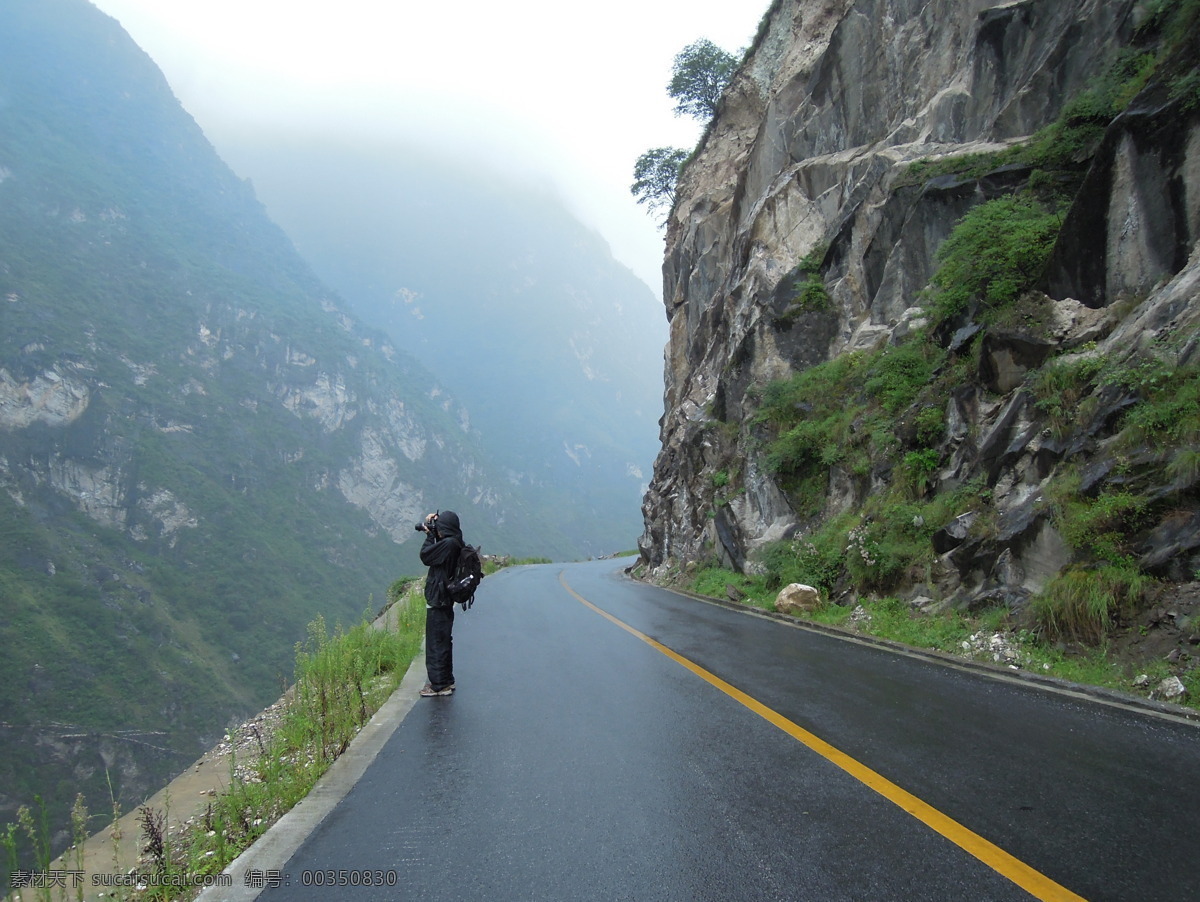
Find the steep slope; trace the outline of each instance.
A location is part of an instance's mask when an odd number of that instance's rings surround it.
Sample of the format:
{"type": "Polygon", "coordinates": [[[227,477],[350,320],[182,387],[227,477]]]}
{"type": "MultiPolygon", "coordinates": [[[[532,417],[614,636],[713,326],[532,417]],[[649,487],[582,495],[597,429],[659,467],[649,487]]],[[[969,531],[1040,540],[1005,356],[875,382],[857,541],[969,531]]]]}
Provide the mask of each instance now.
{"type": "Polygon", "coordinates": [[[528,540],[507,525],[529,516],[489,471],[462,410],[437,379],[377,334],[360,328],[306,266],[245,185],[222,163],[151,62],[113,21],[82,0],[13,0],[0,6],[0,607],[0,821],[39,792],[59,824],[77,789],[86,792],[93,812],[107,809],[108,777],[126,809],[212,743],[225,723],[272,700],[291,673],[294,646],[313,617],[346,622],[379,605],[392,579],[418,570],[412,524],[428,509],[459,506],[471,538],[496,551],[565,553],[551,535],[528,540]]]}
{"type": "Polygon", "coordinates": [[[1027,614],[1050,636],[1093,639],[1148,598],[1157,583],[1191,579],[1200,569],[1196,464],[1200,217],[1198,5],[1188,0],[1141,4],[1127,0],[928,0],[781,0],[773,4],[700,146],[681,174],[667,239],[666,302],[671,323],[663,443],[646,503],[642,555],[650,571],[664,578],[686,563],[714,561],[779,582],[808,581],[841,602],[865,593],[898,594],[928,608],[1000,605],[1027,614]]]}
{"type": "Polygon", "coordinates": [[[657,422],[662,410],[661,366],[667,326],[651,291],[613,258],[601,239],[581,225],[553,195],[488,169],[486,161],[466,163],[370,135],[337,138],[313,134],[255,133],[244,128],[222,139],[222,151],[238,171],[252,173],[257,192],[322,278],[335,287],[362,321],[385,330],[393,344],[425,363],[471,409],[471,423],[534,510],[533,530],[564,534],[585,556],[631,547],[640,530],[639,506],[657,447],[657,422]]]}

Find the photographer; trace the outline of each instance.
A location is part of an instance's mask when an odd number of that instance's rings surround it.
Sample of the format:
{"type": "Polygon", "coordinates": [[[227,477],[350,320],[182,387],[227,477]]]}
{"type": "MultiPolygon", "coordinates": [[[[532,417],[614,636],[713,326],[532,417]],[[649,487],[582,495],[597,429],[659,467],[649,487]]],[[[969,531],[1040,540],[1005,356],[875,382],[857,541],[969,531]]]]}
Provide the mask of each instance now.
{"type": "Polygon", "coordinates": [[[458,515],[451,510],[428,515],[415,529],[426,533],[419,559],[429,568],[424,591],[427,604],[425,643],[428,681],[420,693],[423,697],[446,696],[453,694],[455,687],[453,671],[452,638],[454,608],[445,586],[454,579],[463,542],[458,515]]]}

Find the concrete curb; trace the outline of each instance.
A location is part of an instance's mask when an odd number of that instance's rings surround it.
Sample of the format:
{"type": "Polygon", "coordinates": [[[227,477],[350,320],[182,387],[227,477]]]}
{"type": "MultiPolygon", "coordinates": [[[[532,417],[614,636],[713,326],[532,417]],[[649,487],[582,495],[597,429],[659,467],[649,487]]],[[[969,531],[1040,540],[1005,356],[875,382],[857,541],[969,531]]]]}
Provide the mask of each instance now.
{"type": "Polygon", "coordinates": [[[254,881],[247,881],[248,872],[279,872],[310,833],[336,806],[357,782],[419,698],[419,692],[425,681],[424,648],[413,660],[399,686],[303,799],[268,830],[222,872],[233,880],[231,886],[209,886],[196,897],[197,902],[253,902],[265,887],[256,874],[254,881]]]}

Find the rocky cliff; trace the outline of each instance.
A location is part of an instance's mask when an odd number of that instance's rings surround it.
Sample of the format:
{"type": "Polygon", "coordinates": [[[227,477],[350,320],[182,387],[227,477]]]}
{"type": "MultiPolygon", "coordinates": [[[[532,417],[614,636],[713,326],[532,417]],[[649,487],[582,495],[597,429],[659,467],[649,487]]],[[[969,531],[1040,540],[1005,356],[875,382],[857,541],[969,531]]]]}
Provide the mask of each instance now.
{"type": "Polygon", "coordinates": [[[1115,607],[1149,579],[1190,579],[1200,566],[1200,509],[1195,488],[1197,320],[1200,315],[1200,109],[1196,3],[1115,0],[781,0],[773,4],[704,137],[680,176],[667,234],[663,290],[670,324],[662,447],[645,501],[642,557],[649,571],[663,578],[682,565],[707,562],[817,584],[829,598],[883,591],[937,604],[1024,606],[1072,582],[1122,576],[1115,607]]]}

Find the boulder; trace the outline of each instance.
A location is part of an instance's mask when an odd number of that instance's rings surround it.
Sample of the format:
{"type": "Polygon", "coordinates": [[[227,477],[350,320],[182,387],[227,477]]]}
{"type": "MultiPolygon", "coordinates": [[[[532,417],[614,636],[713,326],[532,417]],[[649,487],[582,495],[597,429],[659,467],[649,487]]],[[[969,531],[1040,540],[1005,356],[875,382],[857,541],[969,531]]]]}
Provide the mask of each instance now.
{"type": "Polygon", "coordinates": [[[1147,536],[1139,548],[1139,566],[1149,572],[1162,574],[1179,581],[1185,580],[1191,575],[1189,555],[1200,547],[1200,511],[1175,510],[1167,514],[1147,536]]]}
{"type": "Polygon", "coordinates": [[[971,526],[978,517],[978,511],[970,511],[957,517],[949,523],[935,531],[932,537],[932,543],[936,552],[940,555],[952,550],[962,544],[969,536],[971,526]]]}
{"type": "Polygon", "coordinates": [[[1053,302],[1052,309],[1051,338],[1060,348],[1067,350],[1075,348],[1086,343],[1098,341],[1107,336],[1114,326],[1108,310],[1104,308],[1096,309],[1087,306],[1072,298],[1064,298],[1053,302]]]}
{"type": "Polygon", "coordinates": [[[794,583],[783,588],[777,597],[775,603],[776,612],[793,615],[809,612],[818,608],[821,603],[820,592],[815,588],[804,584],[794,583]]]}
{"type": "Polygon", "coordinates": [[[1157,688],[1151,692],[1151,698],[1166,701],[1180,703],[1186,699],[1188,693],[1182,681],[1176,676],[1171,676],[1161,681],[1157,688]]]}
{"type": "Polygon", "coordinates": [[[1054,347],[1050,342],[1040,338],[1009,331],[994,330],[985,333],[979,368],[979,379],[989,390],[999,394],[1006,394],[1017,387],[1023,382],[1028,371],[1038,367],[1047,359],[1054,347]]]}

